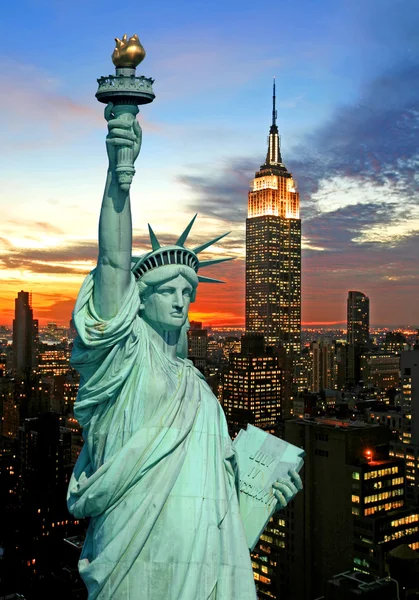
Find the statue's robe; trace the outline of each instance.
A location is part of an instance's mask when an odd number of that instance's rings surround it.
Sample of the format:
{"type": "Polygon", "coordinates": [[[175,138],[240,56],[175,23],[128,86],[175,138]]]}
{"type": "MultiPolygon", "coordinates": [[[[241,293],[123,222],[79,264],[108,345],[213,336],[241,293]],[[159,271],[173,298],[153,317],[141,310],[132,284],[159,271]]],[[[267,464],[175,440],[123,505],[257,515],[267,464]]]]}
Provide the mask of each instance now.
{"type": "Polygon", "coordinates": [[[91,518],[79,565],[80,572],[89,592],[89,600],[255,600],[256,594],[248,548],[238,503],[238,470],[223,410],[201,375],[187,359],[172,360],[158,349],[148,335],[146,325],[139,315],[139,293],[133,277],[119,314],[106,322],[96,314],[92,299],[94,276],[94,271],[86,279],[80,291],[75,308],[74,317],[77,333],[72,356],[72,364],[82,376],[74,413],[83,429],[84,444],[69,485],[68,504],[70,512],[77,518],[91,518]]]}

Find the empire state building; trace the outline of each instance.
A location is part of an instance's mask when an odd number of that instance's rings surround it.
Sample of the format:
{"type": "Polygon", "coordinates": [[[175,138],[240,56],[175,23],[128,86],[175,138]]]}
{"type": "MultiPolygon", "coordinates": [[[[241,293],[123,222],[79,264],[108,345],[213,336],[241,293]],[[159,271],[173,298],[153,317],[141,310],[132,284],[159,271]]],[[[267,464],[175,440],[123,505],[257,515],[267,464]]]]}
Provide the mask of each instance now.
{"type": "Polygon", "coordinates": [[[299,217],[299,195],[296,189],[296,183],[282,162],[277,122],[275,86],[274,80],[272,122],[270,128],[266,161],[255,174],[255,178],[251,182],[248,197],[248,217],[246,221],[246,333],[259,332],[264,334],[266,344],[273,346],[281,345],[288,355],[300,354],[301,344],[301,221],[299,217]]]}

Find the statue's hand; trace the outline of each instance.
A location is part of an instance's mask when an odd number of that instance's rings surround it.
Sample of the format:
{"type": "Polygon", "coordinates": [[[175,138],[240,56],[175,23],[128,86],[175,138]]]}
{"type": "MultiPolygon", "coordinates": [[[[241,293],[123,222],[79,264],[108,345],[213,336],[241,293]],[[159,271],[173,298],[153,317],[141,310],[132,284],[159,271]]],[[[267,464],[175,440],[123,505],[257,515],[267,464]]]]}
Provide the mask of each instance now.
{"type": "Polygon", "coordinates": [[[111,170],[115,169],[117,162],[117,151],[118,147],[133,147],[133,161],[134,163],[140,151],[142,140],[142,130],[135,116],[129,113],[123,113],[115,118],[113,111],[113,104],[109,103],[105,108],[105,118],[108,123],[108,134],[106,140],[107,151],[109,160],[109,166],[111,170]]]}
{"type": "Polygon", "coordinates": [[[276,510],[279,511],[286,507],[289,502],[295,497],[298,492],[303,488],[301,479],[297,472],[291,469],[288,474],[292,480],[281,479],[276,482],[272,486],[273,492],[278,502],[276,510]]]}

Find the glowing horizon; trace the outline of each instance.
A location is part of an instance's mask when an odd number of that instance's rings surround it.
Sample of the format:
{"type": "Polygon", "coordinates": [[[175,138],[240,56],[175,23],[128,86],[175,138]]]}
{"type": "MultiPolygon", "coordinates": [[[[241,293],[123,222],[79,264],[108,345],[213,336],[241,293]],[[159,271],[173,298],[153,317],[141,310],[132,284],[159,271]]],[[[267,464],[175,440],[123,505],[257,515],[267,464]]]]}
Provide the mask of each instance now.
{"type": "MultiPolygon", "coordinates": [[[[360,13],[356,6],[322,0],[322,7],[305,0],[300,5],[271,6],[270,19],[249,1],[226,0],[236,19],[225,19],[226,2],[197,5],[193,10],[164,1],[157,7],[147,7],[147,19],[132,0],[126,0],[123,14],[108,0],[99,5],[52,3],[51,10],[38,10],[36,4],[24,0],[18,7],[8,3],[2,14],[4,23],[2,69],[6,86],[0,118],[5,142],[0,148],[0,203],[2,220],[0,230],[0,323],[11,323],[18,290],[32,291],[35,316],[42,322],[68,323],[83,276],[94,266],[97,253],[97,225],[107,165],[103,108],[96,100],[97,78],[114,70],[110,57],[115,32],[136,28],[148,54],[138,71],[154,78],[155,102],[142,108],[138,119],[143,130],[143,143],[132,190],[135,253],[148,249],[147,222],[167,242],[198,212],[192,242],[198,244],[231,229],[232,233],[204,257],[234,256],[237,260],[209,271],[208,276],[226,280],[226,285],[202,285],[190,315],[207,323],[244,324],[244,232],[249,184],[267,156],[272,110],[272,74],[276,75],[276,107],[281,159],[294,180],[299,194],[302,224],[302,322],[309,324],[345,323],[347,290],[359,289],[371,299],[371,323],[419,326],[419,181],[416,175],[419,155],[415,132],[419,124],[419,69],[416,59],[419,43],[413,35],[404,43],[415,12],[389,5],[382,11],[377,0],[367,3],[360,13]],[[285,28],[277,38],[277,19],[301,24],[298,28],[285,28]],[[20,31],[26,47],[16,50],[15,32],[20,31]],[[62,36],[63,21],[72,36],[62,36]],[[141,31],[131,23],[141,19],[141,31]],[[162,11],[171,18],[160,19],[162,11]]],[[[271,160],[280,160],[275,150],[271,160]]]]}

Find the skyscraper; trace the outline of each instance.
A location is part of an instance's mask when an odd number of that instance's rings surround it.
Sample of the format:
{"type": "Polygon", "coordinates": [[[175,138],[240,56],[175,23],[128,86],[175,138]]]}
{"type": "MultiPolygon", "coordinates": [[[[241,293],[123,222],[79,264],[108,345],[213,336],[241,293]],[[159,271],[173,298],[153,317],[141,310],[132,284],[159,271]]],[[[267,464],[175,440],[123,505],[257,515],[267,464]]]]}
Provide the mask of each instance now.
{"type": "Polygon", "coordinates": [[[33,320],[33,312],[31,304],[31,296],[28,292],[20,291],[15,301],[15,318],[13,321],[13,368],[16,373],[29,375],[37,368],[38,354],[38,320],[33,320]]]}
{"type": "Polygon", "coordinates": [[[188,332],[188,356],[197,368],[203,372],[205,371],[207,365],[208,351],[208,331],[202,328],[202,323],[200,322],[190,321],[190,328],[188,332]]]}
{"type": "Polygon", "coordinates": [[[281,360],[271,347],[272,352],[265,352],[263,337],[261,334],[247,334],[242,337],[242,348],[240,353],[231,353],[229,357],[229,365],[224,374],[222,387],[223,391],[222,405],[224,409],[231,434],[236,434],[241,428],[245,429],[248,422],[267,431],[275,432],[282,411],[282,373],[280,364],[281,360]]]}
{"type": "Polygon", "coordinates": [[[360,355],[369,347],[369,298],[361,292],[357,291],[349,291],[347,302],[347,342],[348,346],[347,357],[347,385],[353,385],[358,384],[361,376],[360,367],[360,355]]]}
{"type": "Polygon", "coordinates": [[[369,298],[361,292],[357,291],[348,291],[347,308],[347,340],[348,344],[360,345],[366,347],[369,343],[369,298]]]}
{"type": "MultiPolygon", "coordinates": [[[[343,572],[354,566],[354,519],[388,510],[394,510],[403,507],[403,481],[393,483],[393,479],[401,477],[399,469],[403,469],[403,461],[380,460],[379,450],[386,448],[391,435],[389,431],[377,425],[368,425],[333,419],[313,419],[285,420],[284,440],[306,450],[305,465],[300,473],[304,491],[273,519],[282,519],[282,526],[274,526],[285,544],[272,547],[262,540],[254,550],[260,556],[256,562],[267,567],[269,582],[257,583],[260,599],[273,599],[312,600],[322,595],[324,581],[337,573],[343,572]],[[394,488],[402,491],[396,495],[381,493],[394,488]],[[376,491],[373,485],[378,482],[376,491]]],[[[276,539],[273,534],[269,534],[272,540],[276,539]]]]}
{"type": "Polygon", "coordinates": [[[288,355],[300,353],[301,322],[301,221],[299,217],[299,195],[296,189],[296,183],[282,162],[275,104],[276,98],[274,81],[272,123],[270,128],[266,161],[255,174],[248,197],[248,217],[246,221],[246,332],[251,333],[263,333],[267,345],[282,345],[288,355]]]}
{"type": "Polygon", "coordinates": [[[401,441],[392,441],[390,453],[397,458],[401,457],[405,459],[406,471],[406,493],[408,501],[417,507],[419,504],[419,330],[417,340],[411,351],[403,351],[401,354],[401,387],[402,393],[399,402],[401,406],[402,422],[401,441]]]}
{"type": "Polygon", "coordinates": [[[311,359],[310,364],[311,369],[308,375],[308,388],[313,392],[318,392],[325,389],[335,389],[336,381],[336,373],[335,344],[326,339],[310,343],[310,355],[311,359]]]}

